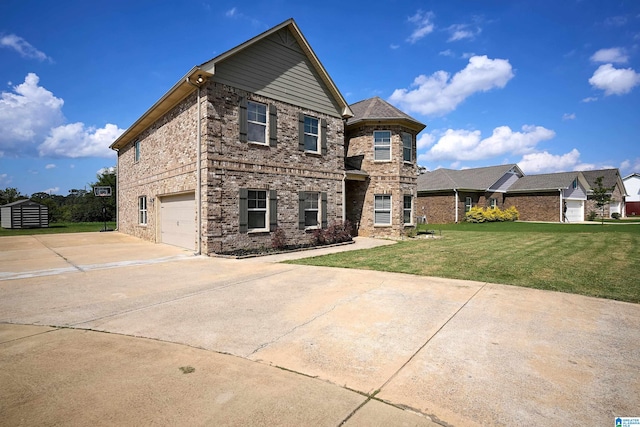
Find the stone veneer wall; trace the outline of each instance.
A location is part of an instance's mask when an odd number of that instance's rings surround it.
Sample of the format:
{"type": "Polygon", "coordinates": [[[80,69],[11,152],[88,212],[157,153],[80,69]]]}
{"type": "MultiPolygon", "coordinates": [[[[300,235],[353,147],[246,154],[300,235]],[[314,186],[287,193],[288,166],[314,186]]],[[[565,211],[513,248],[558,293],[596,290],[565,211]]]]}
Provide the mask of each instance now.
{"type": "Polygon", "coordinates": [[[252,249],[271,246],[272,233],[239,233],[239,192],[241,188],[276,190],[278,226],[284,230],[287,244],[303,244],[311,242],[312,231],[298,230],[299,203],[297,194],[302,191],[327,192],[327,219],[329,223],[342,220],[342,184],[344,165],[344,124],[341,118],[330,116],[266,98],[218,83],[212,82],[207,86],[207,165],[206,196],[203,201],[206,213],[206,237],[208,252],[226,252],[241,249],[252,249]],[[238,117],[240,101],[243,97],[256,102],[275,105],[277,109],[277,147],[240,142],[238,117]],[[306,153],[298,149],[298,115],[301,111],[310,116],[327,120],[327,151],[326,155],[306,153]]]}
{"type": "Polygon", "coordinates": [[[527,194],[507,193],[505,198],[504,207],[507,208],[511,206],[515,206],[519,213],[519,220],[526,221],[543,221],[560,222],[560,196],[559,192],[543,192],[545,193],[527,194]]]}
{"type": "Polygon", "coordinates": [[[197,103],[197,94],[193,93],[141,134],[133,141],[118,151],[118,230],[152,242],[160,241],[158,224],[159,216],[157,209],[159,205],[158,196],[196,191],[196,181],[197,103]],[[147,225],[140,225],[138,217],[138,200],[140,196],[147,196],[147,225]],[[136,140],[140,141],[140,161],[135,161],[134,144],[136,140]]]}
{"type": "Polygon", "coordinates": [[[416,221],[417,185],[416,146],[416,133],[408,128],[399,125],[371,124],[364,123],[349,127],[347,133],[347,157],[358,156],[364,156],[362,162],[361,169],[369,174],[366,184],[358,182],[350,182],[348,188],[357,191],[353,194],[347,193],[347,203],[353,203],[353,200],[363,200],[363,207],[358,218],[355,214],[358,210],[351,207],[347,209],[351,214],[350,220],[359,226],[358,235],[374,237],[399,237],[405,232],[405,227],[403,217],[404,195],[411,195],[413,199],[413,210],[414,226],[416,221]],[[392,207],[392,224],[388,226],[374,225],[374,195],[391,195],[392,207]],[[391,146],[391,161],[375,161],[373,134],[377,130],[391,131],[392,135],[391,146]],[[413,137],[412,156],[414,161],[406,164],[403,160],[401,132],[411,133],[413,137]]]}

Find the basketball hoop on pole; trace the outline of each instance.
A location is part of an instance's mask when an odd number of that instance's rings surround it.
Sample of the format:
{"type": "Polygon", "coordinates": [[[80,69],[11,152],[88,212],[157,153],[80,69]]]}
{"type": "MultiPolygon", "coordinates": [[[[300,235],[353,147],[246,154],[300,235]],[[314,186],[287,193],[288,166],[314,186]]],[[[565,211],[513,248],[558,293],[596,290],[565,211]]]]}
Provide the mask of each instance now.
{"type": "Polygon", "coordinates": [[[106,208],[106,198],[112,196],[112,190],[111,186],[94,186],[94,196],[102,198],[102,210],[104,222],[104,229],[100,232],[113,231],[107,229],[106,208]]]}

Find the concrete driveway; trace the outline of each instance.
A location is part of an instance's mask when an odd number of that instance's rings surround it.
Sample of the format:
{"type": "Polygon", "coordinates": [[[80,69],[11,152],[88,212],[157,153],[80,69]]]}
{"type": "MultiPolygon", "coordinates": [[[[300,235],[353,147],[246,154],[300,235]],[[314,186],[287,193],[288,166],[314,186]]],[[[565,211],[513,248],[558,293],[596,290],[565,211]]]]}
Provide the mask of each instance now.
{"type": "Polygon", "coordinates": [[[80,425],[147,424],[230,425],[450,425],[613,425],[616,416],[640,416],[640,305],[493,284],[364,271],[278,264],[281,259],[390,243],[360,238],[355,245],[294,254],[241,260],[199,257],[175,247],[149,243],[118,233],[0,237],[0,425],[59,424],[80,425]]]}

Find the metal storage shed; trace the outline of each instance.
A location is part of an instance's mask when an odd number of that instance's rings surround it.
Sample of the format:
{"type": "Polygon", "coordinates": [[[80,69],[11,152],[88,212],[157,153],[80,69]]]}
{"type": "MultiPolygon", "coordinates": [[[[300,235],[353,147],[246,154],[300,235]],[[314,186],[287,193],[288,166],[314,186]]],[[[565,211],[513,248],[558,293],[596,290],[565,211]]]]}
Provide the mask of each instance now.
{"type": "Polygon", "coordinates": [[[1,219],[1,224],[2,228],[29,228],[48,227],[48,207],[30,200],[24,199],[7,204],[0,207],[1,219]]]}

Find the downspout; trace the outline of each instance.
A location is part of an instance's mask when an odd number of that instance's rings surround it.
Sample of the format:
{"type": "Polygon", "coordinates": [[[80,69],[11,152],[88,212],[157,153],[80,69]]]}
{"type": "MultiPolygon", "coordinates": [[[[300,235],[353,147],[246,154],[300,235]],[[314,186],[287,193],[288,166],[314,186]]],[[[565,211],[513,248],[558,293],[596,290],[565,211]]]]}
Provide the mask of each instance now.
{"type": "Polygon", "coordinates": [[[345,171],[343,176],[342,183],[342,222],[345,223],[346,219],[346,171],[345,171]]]}
{"type": "Polygon", "coordinates": [[[565,222],[564,207],[563,190],[561,189],[559,189],[560,197],[560,222],[563,223],[565,222]]]}
{"type": "Polygon", "coordinates": [[[455,218],[455,223],[458,223],[458,203],[459,205],[458,197],[458,193],[457,189],[454,188],[454,192],[455,202],[454,206],[455,218]]]}
{"type": "Polygon", "coordinates": [[[116,175],[116,189],[115,196],[116,218],[116,227],[115,231],[119,231],[119,203],[118,205],[119,199],[120,184],[119,179],[119,149],[113,149],[115,150],[117,154],[116,175]]]}
{"type": "MultiPolygon", "coordinates": [[[[202,149],[201,144],[202,139],[201,116],[201,86],[194,84],[187,76],[186,82],[197,88],[197,149],[196,178],[196,184],[197,192],[196,190],[197,222],[197,246],[196,255],[200,255],[202,250],[202,229],[201,231],[202,223],[202,199],[201,194],[202,190],[201,175],[201,153],[202,149]]],[[[201,85],[204,81],[200,82],[201,76],[197,76],[201,85]]]]}

